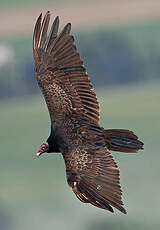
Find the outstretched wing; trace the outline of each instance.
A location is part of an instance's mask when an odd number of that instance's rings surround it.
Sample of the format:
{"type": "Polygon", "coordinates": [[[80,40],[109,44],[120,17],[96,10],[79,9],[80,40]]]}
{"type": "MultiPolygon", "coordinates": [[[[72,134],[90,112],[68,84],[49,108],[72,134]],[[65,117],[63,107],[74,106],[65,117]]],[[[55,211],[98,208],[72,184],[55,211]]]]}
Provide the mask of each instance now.
{"type": "Polygon", "coordinates": [[[70,23],[67,24],[59,35],[57,35],[59,24],[59,19],[60,18],[56,17],[51,27],[49,35],[47,35],[50,18],[50,12],[47,12],[42,22],[42,13],[39,17],[36,23],[34,31],[33,40],[33,52],[35,64],[35,71],[39,85],[42,91],[49,109],[50,116],[54,121],[58,113],[63,116],[67,114],[71,114],[73,110],[76,111],[83,111],[85,116],[93,122],[91,123],[99,124],[99,106],[96,95],[91,84],[79,54],[74,44],[74,38],[70,35],[71,25],[70,23]]]}
{"type": "Polygon", "coordinates": [[[100,133],[94,137],[94,133],[92,136],[92,140],[91,144],[88,140],[88,145],[86,146],[81,145],[73,146],[73,149],[70,149],[68,153],[64,154],[65,164],[66,162],[66,167],[67,179],[68,183],[72,188],[77,197],[84,203],[90,203],[93,205],[113,212],[112,206],[124,213],[127,213],[123,207],[122,197],[122,193],[120,185],[120,171],[110,152],[109,152],[105,146],[104,140],[99,130],[96,131],[100,133]]]}

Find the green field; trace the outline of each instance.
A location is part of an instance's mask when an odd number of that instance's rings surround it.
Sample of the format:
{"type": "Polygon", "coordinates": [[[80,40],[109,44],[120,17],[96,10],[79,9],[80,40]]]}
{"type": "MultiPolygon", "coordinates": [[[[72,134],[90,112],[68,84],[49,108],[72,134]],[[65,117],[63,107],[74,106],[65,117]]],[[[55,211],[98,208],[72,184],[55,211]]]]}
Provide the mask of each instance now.
{"type": "MultiPolygon", "coordinates": [[[[82,59],[93,82],[100,86],[111,84],[126,84],[126,82],[133,82],[138,81],[147,82],[160,79],[160,69],[159,62],[160,44],[159,40],[160,36],[160,25],[159,21],[151,21],[150,23],[146,23],[131,25],[127,25],[96,29],[92,31],[80,31],[76,33],[73,30],[75,37],[75,42],[82,59]],[[97,76],[102,76],[100,81],[97,76]]],[[[7,44],[15,56],[15,57],[9,65],[5,65],[1,68],[0,89],[0,96],[8,97],[17,95],[18,90],[23,85],[23,90],[26,94],[31,92],[35,94],[34,87],[31,90],[31,82],[28,73],[33,69],[32,65],[33,61],[32,46],[32,35],[25,37],[10,37],[5,41],[0,38],[0,44],[7,44]]]]}
{"type": "MultiPolygon", "coordinates": [[[[160,20],[153,20],[148,22],[123,25],[122,24],[115,26],[111,26],[96,28],[93,30],[76,31],[72,30],[72,32],[75,37],[76,45],[81,48],[79,51],[83,50],[84,40],[88,44],[96,49],[101,51],[102,55],[106,56],[104,48],[109,48],[112,43],[111,42],[112,39],[119,41],[119,43],[123,41],[123,44],[125,44],[133,51],[135,55],[141,59],[144,58],[149,58],[149,56],[158,54],[160,50],[160,45],[159,41],[160,35],[160,20]]],[[[16,57],[18,60],[24,58],[28,58],[32,56],[32,34],[28,37],[9,37],[5,39],[10,45],[14,47],[16,53],[16,57]]],[[[3,39],[0,38],[0,41],[3,42],[3,39]]]]}
{"type": "Polygon", "coordinates": [[[0,195],[0,229],[24,230],[33,229],[81,229],[91,230],[98,229],[146,229],[158,230],[160,226],[159,220],[160,206],[159,192],[160,188],[159,178],[160,174],[159,169],[159,160],[160,162],[159,147],[160,113],[160,92],[159,88],[156,84],[143,86],[97,90],[101,108],[101,124],[107,128],[127,128],[133,130],[141,139],[145,144],[145,149],[137,154],[132,154],[114,153],[114,156],[119,163],[121,170],[121,182],[124,193],[123,198],[128,214],[127,216],[123,215],[116,211],[114,215],[99,209],[80,203],[68,186],[65,177],[64,163],[62,157],[57,154],[47,154],[37,159],[35,154],[39,146],[48,137],[50,125],[48,113],[41,96],[17,101],[0,101],[0,108],[1,112],[0,121],[0,144],[1,148],[0,177],[1,184],[0,195]]]}

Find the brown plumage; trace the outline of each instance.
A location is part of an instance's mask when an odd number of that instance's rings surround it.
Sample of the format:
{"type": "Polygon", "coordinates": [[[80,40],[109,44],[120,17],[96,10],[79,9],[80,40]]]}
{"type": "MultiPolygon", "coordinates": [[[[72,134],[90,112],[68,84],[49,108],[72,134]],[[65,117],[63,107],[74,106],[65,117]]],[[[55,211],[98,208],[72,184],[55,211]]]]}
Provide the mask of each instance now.
{"type": "Polygon", "coordinates": [[[35,72],[37,79],[39,85],[45,98],[48,108],[51,120],[51,133],[46,143],[42,144],[37,154],[38,156],[45,152],[61,152],[64,158],[68,183],[77,197],[84,203],[90,203],[95,206],[113,212],[112,206],[124,213],[126,213],[125,209],[123,208],[119,169],[109,150],[128,152],[136,152],[143,147],[143,143],[139,141],[136,135],[132,132],[128,130],[104,130],[99,123],[99,106],[98,101],[79,54],[74,44],[74,38],[70,35],[71,25],[69,22],[58,36],[59,18],[56,16],[48,35],[48,29],[50,18],[50,12],[47,12],[43,19],[41,14],[38,19],[35,26],[33,38],[33,52],[35,64],[35,72]]]}

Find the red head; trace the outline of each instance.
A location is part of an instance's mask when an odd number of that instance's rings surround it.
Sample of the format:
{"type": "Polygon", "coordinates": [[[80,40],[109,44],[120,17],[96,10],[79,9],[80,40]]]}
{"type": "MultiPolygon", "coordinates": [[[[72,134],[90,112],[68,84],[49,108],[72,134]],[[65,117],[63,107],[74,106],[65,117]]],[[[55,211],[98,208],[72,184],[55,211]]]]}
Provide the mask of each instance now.
{"type": "Polygon", "coordinates": [[[48,151],[49,150],[49,146],[48,142],[46,142],[42,144],[39,149],[36,155],[39,156],[44,153],[48,151]]]}

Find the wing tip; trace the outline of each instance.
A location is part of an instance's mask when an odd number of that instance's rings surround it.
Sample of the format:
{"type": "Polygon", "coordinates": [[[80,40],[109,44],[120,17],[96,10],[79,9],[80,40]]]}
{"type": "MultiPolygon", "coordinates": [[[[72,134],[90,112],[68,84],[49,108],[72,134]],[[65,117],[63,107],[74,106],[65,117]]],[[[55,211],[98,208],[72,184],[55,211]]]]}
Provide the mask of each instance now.
{"type": "MultiPolygon", "coordinates": [[[[117,207],[119,206],[115,207],[124,214],[127,214],[127,211],[125,210],[126,209],[121,206],[117,207]]],[[[106,209],[111,212],[114,213],[114,212],[113,208],[109,205],[107,205],[106,209]]],[[[105,206],[105,205],[104,204],[104,206],[105,206]]]]}
{"type": "Polygon", "coordinates": [[[39,20],[39,18],[42,19],[42,12],[41,12],[38,18],[39,20]]]}
{"type": "Polygon", "coordinates": [[[55,21],[58,22],[59,22],[59,16],[56,16],[55,21]]]}
{"type": "Polygon", "coordinates": [[[125,210],[126,209],[121,206],[119,209],[119,212],[120,210],[123,214],[127,214],[127,211],[125,210]]]}
{"type": "Polygon", "coordinates": [[[71,29],[71,23],[67,23],[64,28],[65,33],[68,34],[70,33],[71,29]]]}

